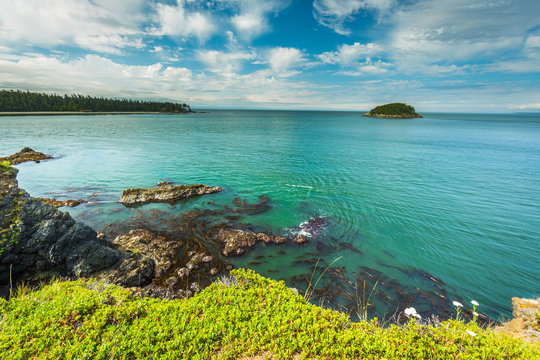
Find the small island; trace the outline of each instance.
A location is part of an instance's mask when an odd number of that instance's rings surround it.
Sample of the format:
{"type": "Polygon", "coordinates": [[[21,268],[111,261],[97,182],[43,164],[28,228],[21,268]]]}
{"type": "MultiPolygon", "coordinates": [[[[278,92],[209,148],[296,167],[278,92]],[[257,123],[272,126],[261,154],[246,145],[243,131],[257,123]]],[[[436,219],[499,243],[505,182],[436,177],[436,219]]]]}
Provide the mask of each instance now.
{"type": "Polygon", "coordinates": [[[415,110],[413,106],[403,103],[391,103],[389,104],[381,105],[376,107],[372,109],[367,113],[363,115],[367,117],[386,118],[397,118],[401,119],[410,118],[422,118],[422,115],[418,114],[415,110]]]}

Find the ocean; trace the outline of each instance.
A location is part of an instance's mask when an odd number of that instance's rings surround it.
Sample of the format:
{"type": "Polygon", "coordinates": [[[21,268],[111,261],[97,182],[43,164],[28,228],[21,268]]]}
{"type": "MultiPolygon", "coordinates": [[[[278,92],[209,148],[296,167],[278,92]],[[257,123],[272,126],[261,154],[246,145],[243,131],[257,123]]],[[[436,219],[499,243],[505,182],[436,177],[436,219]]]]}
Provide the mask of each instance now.
{"type": "Polygon", "coordinates": [[[171,220],[195,212],[204,213],[204,221],[196,223],[193,235],[207,242],[206,225],[213,224],[283,235],[298,234],[300,225],[313,219],[320,224],[306,245],[259,244],[243,256],[224,259],[237,267],[246,267],[301,290],[317,283],[312,302],[355,315],[366,303],[368,316],[390,319],[406,307],[413,306],[423,315],[454,316],[453,299],[462,302],[468,310],[471,299],[480,302],[479,311],[494,320],[511,317],[511,297],[539,297],[540,269],[540,116],[526,115],[428,113],[418,119],[378,119],[362,117],[355,112],[210,110],[204,113],[172,115],[88,115],[0,117],[0,156],[11,154],[26,146],[56,157],[52,160],[17,165],[19,185],[34,196],[63,199],[90,199],[90,203],[73,208],[60,208],[99,231],[114,225],[125,230],[139,226],[165,231],[176,231],[171,220]],[[180,184],[201,183],[225,188],[223,192],[180,201],[174,205],[151,204],[129,209],[118,203],[123,188],[151,187],[164,180],[180,184]],[[261,203],[251,211],[235,211],[235,205],[261,203]]]}

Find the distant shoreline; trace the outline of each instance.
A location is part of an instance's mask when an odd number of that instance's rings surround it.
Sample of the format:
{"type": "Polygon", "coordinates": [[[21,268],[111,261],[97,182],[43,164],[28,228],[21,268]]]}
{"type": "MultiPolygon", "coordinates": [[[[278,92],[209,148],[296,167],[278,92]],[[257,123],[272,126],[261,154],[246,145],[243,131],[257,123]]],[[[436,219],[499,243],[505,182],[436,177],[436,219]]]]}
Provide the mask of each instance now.
{"type": "Polygon", "coordinates": [[[0,112],[0,116],[20,116],[43,115],[112,115],[135,114],[180,114],[195,113],[195,111],[187,112],[120,112],[107,112],[73,111],[52,111],[48,112],[40,111],[35,112],[0,112]]]}

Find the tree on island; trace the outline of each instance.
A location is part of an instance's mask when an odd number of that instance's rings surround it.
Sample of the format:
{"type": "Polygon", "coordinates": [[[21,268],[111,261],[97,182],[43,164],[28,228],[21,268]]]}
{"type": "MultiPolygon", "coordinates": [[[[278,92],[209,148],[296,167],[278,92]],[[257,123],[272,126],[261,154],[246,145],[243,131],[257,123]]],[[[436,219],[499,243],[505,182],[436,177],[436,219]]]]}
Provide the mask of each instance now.
{"type": "Polygon", "coordinates": [[[74,94],[75,95],[63,95],[38,93],[25,91],[0,90],[0,112],[47,112],[51,111],[60,112],[150,112],[183,113],[191,112],[190,106],[185,103],[161,102],[144,101],[123,99],[111,99],[99,98],[74,94]]]}
{"type": "Polygon", "coordinates": [[[367,113],[363,116],[375,117],[396,118],[417,118],[422,116],[416,112],[413,106],[403,103],[391,103],[389,104],[381,105],[376,107],[372,109],[367,113]]]}

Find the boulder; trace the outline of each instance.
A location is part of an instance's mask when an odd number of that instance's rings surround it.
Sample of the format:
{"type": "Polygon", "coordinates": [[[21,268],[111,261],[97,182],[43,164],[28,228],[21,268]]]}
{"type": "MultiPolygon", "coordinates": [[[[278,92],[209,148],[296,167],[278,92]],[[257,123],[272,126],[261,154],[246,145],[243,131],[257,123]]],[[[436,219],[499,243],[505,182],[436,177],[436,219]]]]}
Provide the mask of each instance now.
{"type": "Polygon", "coordinates": [[[222,188],[218,187],[210,187],[202,184],[188,185],[173,185],[169,182],[160,182],[156,188],[129,188],[124,190],[121,197],[120,202],[126,206],[149,203],[150,202],[160,202],[173,203],[178,200],[195,196],[198,196],[222,191],[222,188]]]}

